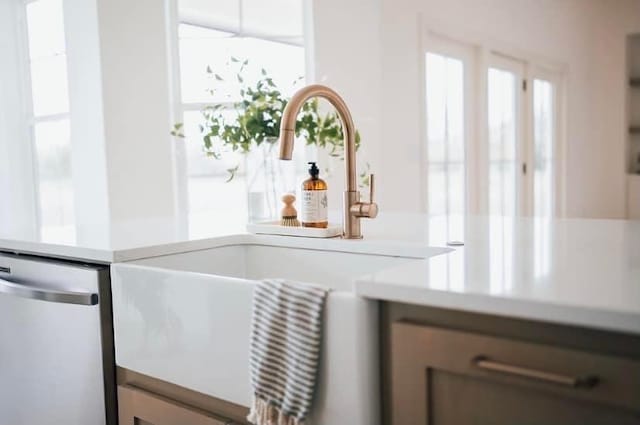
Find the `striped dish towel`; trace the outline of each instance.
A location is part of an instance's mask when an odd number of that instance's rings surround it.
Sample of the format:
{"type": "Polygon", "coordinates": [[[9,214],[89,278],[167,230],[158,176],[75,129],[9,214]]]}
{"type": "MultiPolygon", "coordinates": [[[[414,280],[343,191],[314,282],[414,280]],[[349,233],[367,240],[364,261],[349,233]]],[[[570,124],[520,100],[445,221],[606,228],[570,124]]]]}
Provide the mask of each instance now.
{"type": "Polygon", "coordinates": [[[315,389],[320,353],[322,333],[322,315],[327,291],[316,287],[277,280],[265,280],[258,283],[254,293],[252,325],[250,345],[250,373],[254,396],[251,409],[247,419],[254,425],[301,425],[310,412],[315,389]]]}

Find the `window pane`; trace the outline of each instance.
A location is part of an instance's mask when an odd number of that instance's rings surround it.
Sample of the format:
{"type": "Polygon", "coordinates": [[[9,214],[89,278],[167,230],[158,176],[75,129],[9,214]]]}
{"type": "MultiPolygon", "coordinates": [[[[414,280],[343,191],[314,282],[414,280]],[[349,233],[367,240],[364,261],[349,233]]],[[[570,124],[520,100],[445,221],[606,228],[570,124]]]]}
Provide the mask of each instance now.
{"type": "Polygon", "coordinates": [[[549,217],[553,215],[554,186],[553,154],[554,136],[554,114],[553,87],[551,82],[535,79],[534,84],[533,100],[534,104],[534,215],[549,217]]]}
{"type": "Polygon", "coordinates": [[[65,113],[69,111],[67,68],[65,49],[63,9],[62,0],[37,0],[26,4],[30,66],[30,71],[33,113],[36,117],[55,114],[65,113]]]}
{"type": "Polygon", "coordinates": [[[38,59],[31,62],[31,76],[33,107],[33,113],[36,117],[69,112],[68,86],[66,57],[64,54],[52,57],[38,59]]]}
{"type": "Polygon", "coordinates": [[[243,8],[243,29],[252,33],[264,34],[274,38],[285,38],[300,43],[303,35],[303,15],[302,4],[303,0],[272,0],[268,1],[260,0],[243,0],[242,4],[243,8]]]}
{"type": "Polygon", "coordinates": [[[198,125],[202,122],[202,114],[198,111],[186,111],[184,115],[185,124],[184,129],[187,160],[188,192],[189,211],[191,215],[193,229],[208,229],[212,221],[226,219],[230,222],[235,223],[239,217],[243,220],[247,215],[247,200],[244,179],[239,176],[227,183],[229,175],[227,169],[234,167],[243,160],[240,154],[227,153],[219,160],[206,156],[203,151],[203,144],[198,125]],[[216,216],[215,220],[211,216],[211,211],[216,211],[216,216]]]}
{"type": "Polygon", "coordinates": [[[74,221],[72,177],[71,172],[71,152],[69,128],[69,119],[37,123],[34,128],[36,158],[39,192],[40,220],[43,227],[71,226],[74,221]]]}
{"type": "Polygon", "coordinates": [[[180,20],[184,22],[198,23],[205,26],[219,28],[227,31],[240,32],[240,0],[179,0],[178,4],[180,20]]]}
{"type": "Polygon", "coordinates": [[[26,4],[26,13],[28,30],[29,46],[29,55],[32,60],[38,58],[54,56],[65,52],[65,42],[63,12],[62,0],[38,0],[26,4]]]}
{"type": "Polygon", "coordinates": [[[517,200],[516,193],[517,166],[516,159],[516,127],[517,123],[516,118],[517,109],[516,100],[516,78],[513,73],[495,68],[489,68],[488,75],[488,108],[489,136],[489,210],[490,214],[507,215],[512,215],[516,213],[516,204],[517,200]]]}
{"type": "Polygon", "coordinates": [[[432,53],[427,53],[426,60],[427,145],[428,155],[428,205],[430,214],[461,214],[465,212],[465,160],[464,137],[464,104],[463,93],[464,87],[463,64],[461,60],[432,53]]]}
{"type": "Polygon", "coordinates": [[[304,74],[304,51],[302,47],[253,38],[232,37],[227,33],[219,31],[200,28],[195,29],[191,25],[181,24],[180,29],[180,56],[182,99],[184,103],[197,102],[232,102],[238,100],[237,96],[240,86],[236,75],[240,67],[239,63],[230,62],[230,58],[234,57],[242,60],[249,59],[249,65],[243,71],[245,82],[251,84],[259,79],[263,67],[287,96],[292,94],[295,88],[293,82],[304,74]],[[207,72],[207,67],[211,68],[214,74],[220,75],[223,80],[219,81],[207,72]],[[209,94],[209,89],[216,89],[213,95],[209,94]]]}
{"type": "Polygon", "coordinates": [[[181,22],[201,25],[205,27],[218,29],[239,35],[282,40],[302,46],[303,42],[303,0],[198,0],[180,0],[178,4],[181,22]]]}
{"type": "MultiPolygon", "coordinates": [[[[242,22],[243,31],[252,31],[252,37],[237,36],[238,29],[228,26],[215,25],[214,29],[182,23],[179,27],[179,40],[181,91],[182,102],[185,106],[185,143],[187,159],[188,208],[191,219],[189,229],[209,229],[215,222],[246,223],[247,215],[247,173],[251,168],[247,163],[247,156],[231,152],[223,152],[222,159],[207,157],[202,148],[203,142],[199,127],[203,119],[198,109],[205,104],[225,104],[230,117],[235,114],[232,103],[240,100],[239,93],[242,86],[253,85],[262,77],[263,68],[286,97],[304,84],[305,58],[302,43],[297,45],[253,37],[256,33],[256,28],[244,28],[246,22],[242,22]],[[229,174],[228,169],[240,166],[234,178],[228,182],[229,174]],[[242,84],[237,76],[242,67],[242,84]]],[[[244,20],[249,18],[245,15],[259,13],[264,21],[269,21],[270,17],[261,12],[262,4],[242,2],[244,20]]],[[[286,20],[293,19],[301,25],[301,9],[292,8],[277,16],[286,20]]],[[[295,163],[303,165],[304,149],[296,149],[294,155],[295,163]]],[[[182,16],[182,6],[196,2],[190,0],[180,2],[182,16]]],[[[283,34],[264,34],[274,38],[283,34]]],[[[187,22],[202,22],[199,18],[187,22]]]]}

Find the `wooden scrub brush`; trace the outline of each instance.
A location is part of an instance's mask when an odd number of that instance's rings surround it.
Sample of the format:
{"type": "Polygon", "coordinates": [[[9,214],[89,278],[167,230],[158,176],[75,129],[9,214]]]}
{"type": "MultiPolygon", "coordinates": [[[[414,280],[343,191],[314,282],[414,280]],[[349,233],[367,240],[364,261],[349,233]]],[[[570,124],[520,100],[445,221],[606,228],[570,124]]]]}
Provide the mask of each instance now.
{"type": "Polygon", "coordinates": [[[296,209],[292,205],[296,199],[295,195],[291,194],[286,194],[282,196],[282,200],[285,205],[281,212],[281,218],[280,225],[288,227],[299,227],[300,223],[297,217],[297,213],[296,209]]]}

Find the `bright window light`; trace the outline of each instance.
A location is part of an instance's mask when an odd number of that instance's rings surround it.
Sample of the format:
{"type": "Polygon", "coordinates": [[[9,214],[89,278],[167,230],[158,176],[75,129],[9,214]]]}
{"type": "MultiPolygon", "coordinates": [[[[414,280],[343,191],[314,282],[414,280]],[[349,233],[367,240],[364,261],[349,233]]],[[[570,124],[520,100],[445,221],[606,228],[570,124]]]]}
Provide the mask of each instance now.
{"type": "Polygon", "coordinates": [[[247,216],[246,183],[242,172],[230,182],[226,182],[229,176],[228,170],[244,160],[240,154],[225,154],[221,161],[204,156],[199,126],[202,122],[201,108],[208,105],[222,104],[233,115],[232,104],[236,101],[240,86],[236,74],[239,64],[230,59],[248,60],[249,64],[243,73],[244,81],[250,84],[260,79],[262,69],[268,72],[285,96],[290,96],[301,84],[305,75],[305,57],[302,34],[302,0],[281,0],[270,2],[267,13],[263,2],[242,0],[179,0],[179,11],[181,22],[178,29],[181,88],[181,98],[183,110],[188,198],[188,211],[191,218],[190,227],[195,229],[206,227],[212,222],[211,213],[237,221],[247,216]],[[223,80],[216,80],[207,72],[208,68],[223,80]],[[214,93],[209,92],[215,86],[214,93]]]}
{"type": "Polygon", "coordinates": [[[426,53],[426,95],[428,167],[428,208],[430,214],[463,214],[465,210],[465,166],[464,113],[464,75],[463,62],[458,59],[433,53],[426,53]]]}
{"type": "Polygon", "coordinates": [[[70,234],[73,232],[61,232],[63,228],[73,229],[74,219],[74,205],[71,172],[71,145],[69,127],[69,103],[66,49],[62,0],[35,0],[26,4],[25,9],[27,27],[28,63],[31,98],[31,120],[38,191],[37,195],[39,218],[42,235],[64,233],[70,234]]]}
{"type": "Polygon", "coordinates": [[[544,217],[552,217],[554,209],[553,201],[554,187],[553,153],[554,139],[554,115],[553,86],[551,82],[535,78],[533,86],[534,124],[534,215],[544,217]]]}
{"type": "Polygon", "coordinates": [[[489,68],[488,75],[488,115],[489,137],[489,214],[504,215],[512,215],[516,214],[517,197],[516,192],[517,166],[516,159],[517,146],[516,119],[517,110],[516,99],[516,77],[512,72],[494,68],[489,68]]]}

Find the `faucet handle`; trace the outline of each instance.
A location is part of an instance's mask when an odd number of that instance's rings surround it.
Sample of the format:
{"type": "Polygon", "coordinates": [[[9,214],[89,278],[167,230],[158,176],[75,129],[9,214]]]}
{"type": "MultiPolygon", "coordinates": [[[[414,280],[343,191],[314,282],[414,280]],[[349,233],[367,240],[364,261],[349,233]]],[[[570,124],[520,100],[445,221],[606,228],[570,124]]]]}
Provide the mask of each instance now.
{"type": "Polygon", "coordinates": [[[373,202],[375,191],[375,182],[374,174],[370,174],[369,179],[370,193],[370,197],[369,202],[358,202],[350,207],[350,213],[357,217],[368,218],[375,218],[378,213],[378,208],[377,203],[373,202]]]}
{"type": "Polygon", "coordinates": [[[375,175],[370,173],[369,180],[369,191],[370,189],[369,203],[365,205],[364,210],[366,214],[365,216],[369,218],[375,218],[378,214],[378,205],[374,202],[375,188],[375,175]]]}

